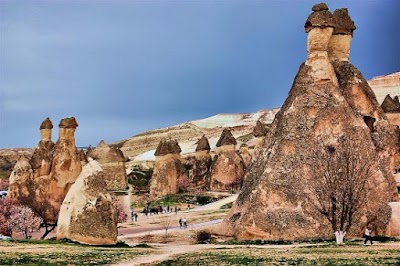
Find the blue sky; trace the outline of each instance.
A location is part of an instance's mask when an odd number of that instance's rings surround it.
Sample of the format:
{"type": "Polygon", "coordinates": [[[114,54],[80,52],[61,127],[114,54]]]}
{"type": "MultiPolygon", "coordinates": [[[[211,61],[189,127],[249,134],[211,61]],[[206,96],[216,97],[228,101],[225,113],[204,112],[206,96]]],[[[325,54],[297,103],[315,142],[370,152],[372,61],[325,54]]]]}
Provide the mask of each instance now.
{"type": "MultiPolygon", "coordinates": [[[[244,0],[240,1],[121,1],[73,1],[10,1],[0,0],[0,148],[11,147],[35,147],[39,140],[39,125],[46,117],[50,117],[55,125],[52,140],[56,141],[59,120],[64,117],[75,116],[79,124],[76,134],[77,146],[96,145],[102,138],[108,143],[127,138],[143,131],[203,118],[220,113],[252,112],[281,106],[287,95],[299,66],[306,59],[306,36],[303,25],[315,1],[244,0]]],[[[400,1],[394,0],[335,1],[327,1],[331,11],[341,7],[347,7],[357,27],[352,44],[351,62],[359,68],[367,79],[380,75],[400,71],[400,1]]]]}

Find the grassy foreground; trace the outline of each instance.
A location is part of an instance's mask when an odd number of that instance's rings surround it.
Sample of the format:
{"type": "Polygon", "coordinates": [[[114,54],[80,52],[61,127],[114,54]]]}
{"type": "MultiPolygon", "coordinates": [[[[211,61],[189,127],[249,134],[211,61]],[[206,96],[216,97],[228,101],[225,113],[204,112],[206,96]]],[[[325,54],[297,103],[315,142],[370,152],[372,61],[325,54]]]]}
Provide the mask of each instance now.
{"type": "Polygon", "coordinates": [[[68,243],[64,243],[56,241],[29,241],[25,242],[15,241],[0,241],[0,265],[22,265],[31,266],[35,265],[46,266],[56,266],[67,265],[71,266],[90,265],[108,265],[126,260],[133,259],[137,256],[151,253],[152,249],[138,248],[110,247],[97,247],[68,243]]]}
{"type": "Polygon", "coordinates": [[[400,245],[394,246],[371,246],[355,245],[339,247],[332,245],[324,245],[326,246],[302,247],[295,248],[291,247],[272,248],[267,246],[263,247],[246,247],[222,248],[210,251],[182,255],[173,259],[155,264],[158,266],[192,266],[205,265],[209,266],[216,265],[220,266],[231,265],[252,265],[256,266],[267,265],[296,265],[317,266],[315,265],[347,266],[366,265],[370,266],[385,265],[400,265],[400,245]]]}

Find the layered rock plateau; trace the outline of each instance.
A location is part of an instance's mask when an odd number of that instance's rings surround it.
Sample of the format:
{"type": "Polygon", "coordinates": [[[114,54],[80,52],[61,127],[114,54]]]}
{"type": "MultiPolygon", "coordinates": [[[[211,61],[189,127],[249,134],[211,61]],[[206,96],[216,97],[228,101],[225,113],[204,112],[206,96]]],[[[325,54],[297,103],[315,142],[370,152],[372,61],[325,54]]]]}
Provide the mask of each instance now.
{"type": "Polygon", "coordinates": [[[82,171],[74,183],[71,187],[62,204],[58,220],[57,239],[69,239],[80,243],[92,245],[114,245],[117,241],[117,215],[112,203],[112,199],[107,189],[107,185],[103,176],[103,172],[100,164],[90,158],[89,163],[85,165],[82,171]]]}
{"type": "Polygon", "coordinates": [[[344,143],[351,143],[352,149],[351,161],[362,161],[374,166],[374,174],[369,175],[364,190],[365,194],[354,218],[352,229],[347,233],[359,235],[363,226],[370,222],[382,230],[386,230],[393,211],[387,204],[398,199],[391,167],[394,154],[399,150],[398,130],[388,122],[371,89],[359,71],[349,62],[350,44],[355,27],[346,9],[340,9],[331,14],[324,3],[313,6],[313,12],[308,18],[305,24],[307,35],[307,60],[301,65],[285,103],[277,114],[259,151],[254,154],[253,162],[237,201],[225,219],[220,229],[240,239],[260,239],[287,240],[331,237],[333,233],[331,225],[318,208],[321,204],[313,191],[326,189],[322,187],[316,187],[324,174],[318,166],[323,163],[322,150],[332,154],[346,148],[344,143]]]}

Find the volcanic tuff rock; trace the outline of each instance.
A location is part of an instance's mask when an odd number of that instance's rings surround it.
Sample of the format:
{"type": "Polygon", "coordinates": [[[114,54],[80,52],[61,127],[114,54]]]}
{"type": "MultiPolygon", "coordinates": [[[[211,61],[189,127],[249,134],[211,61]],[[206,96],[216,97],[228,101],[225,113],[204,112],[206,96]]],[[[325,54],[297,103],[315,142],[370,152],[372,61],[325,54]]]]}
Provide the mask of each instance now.
{"type": "Polygon", "coordinates": [[[37,147],[34,151],[31,160],[27,163],[25,157],[21,158],[21,162],[24,170],[21,170],[21,164],[17,163],[10,177],[9,196],[16,198],[23,204],[28,206],[38,213],[40,213],[47,222],[51,223],[56,221],[62,201],[72,184],[74,183],[82,168],[82,164],[75,145],[75,139],[74,135],[77,123],[74,117],[62,119],[60,123],[59,138],[55,146],[51,139],[52,122],[47,118],[40,126],[41,135],[41,139],[37,147]]]}
{"type": "Polygon", "coordinates": [[[98,161],[103,169],[103,175],[109,191],[118,190],[126,190],[128,186],[125,164],[126,160],[122,152],[119,148],[114,146],[112,147],[108,146],[102,139],[95,149],[88,149],[87,156],[92,158],[98,161]]]}
{"type": "MultiPolygon", "coordinates": [[[[393,199],[393,177],[387,163],[388,156],[377,150],[372,139],[379,135],[384,142],[392,138],[381,136],[383,132],[389,136],[393,133],[381,111],[375,97],[370,97],[370,88],[356,68],[347,62],[346,52],[336,52],[335,47],[341,49],[349,46],[352,28],[342,29],[348,36],[334,42],[335,46],[330,41],[334,28],[334,17],[325,9],[316,8],[306,21],[305,28],[308,33],[307,48],[308,54],[306,62],[301,65],[287,99],[275,118],[263,146],[253,160],[252,166],[244,182],[242,190],[235,204],[220,228],[240,239],[305,239],[325,237],[331,237],[332,229],[326,218],[317,210],[319,203],[313,191],[320,184],[317,165],[325,163],[318,158],[319,150],[325,148],[334,151],[343,147],[343,141],[354,144],[354,161],[364,160],[376,167],[376,173],[368,178],[365,201],[359,206],[360,214],[354,217],[353,233],[360,234],[357,230],[369,221],[373,222],[377,213],[389,213],[387,203],[393,199]]],[[[384,227],[391,217],[382,217],[384,227]]],[[[387,152],[392,153],[394,147],[390,147],[387,152]]]]}
{"type": "Polygon", "coordinates": [[[236,189],[240,188],[244,177],[246,168],[243,159],[240,155],[235,146],[236,142],[229,129],[224,129],[217,143],[215,153],[211,167],[210,190],[224,190],[232,188],[236,189]]]}
{"type": "Polygon", "coordinates": [[[57,239],[69,239],[80,243],[92,245],[112,245],[117,243],[117,215],[112,203],[112,199],[107,189],[107,187],[100,164],[94,160],[90,159],[89,163],[85,165],[81,173],[71,187],[62,204],[58,221],[57,239]]]}
{"type": "Polygon", "coordinates": [[[250,167],[252,156],[247,145],[246,144],[242,144],[239,150],[239,153],[242,158],[246,168],[247,170],[250,167]]]}
{"type": "Polygon", "coordinates": [[[169,154],[179,154],[181,151],[181,149],[177,141],[175,140],[161,140],[155,152],[155,156],[161,156],[169,154]]]}
{"type": "Polygon", "coordinates": [[[210,153],[210,148],[208,140],[204,135],[203,137],[199,139],[198,144],[196,148],[196,152],[187,156],[183,157],[181,161],[185,169],[188,174],[188,177],[190,185],[189,189],[200,188],[209,188],[209,182],[210,184],[209,176],[209,172],[212,161],[210,153]]]}
{"type": "Polygon", "coordinates": [[[206,136],[204,134],[198,141],[198,142],[197,146],[195,150],[196,152],[199,151],[210,151],[210,147],[209,142],[206,136]]]}
{"type": "Polygon", "coordinates": [[[180,148],[176,140],[169,140],[171,141],[162,140],[157,148],[155,153],[156,157],[153,174],[150,181],[150,195],[155,198],[161,197],[170,194],[176,194],[178,191],[178,179],[183,173],[183,167],[180,161],[181,157],[179,153],[181,149],[180,148]]]}
{"type": "Polygon", "coordinates": [[[225,128],[222,133],[216,145],[216,147],[220,147],[226,145],[236,145],[237,143],[236,139],[233,136],[230,130],[226,128],[225,128]]]}
{"type": "Polygon", "coordinates": [[[388,93],[381,105],[382,109],[385,113],[400,113],[400,104],[398,96],[393,97],[393,99],[388,93]]]}

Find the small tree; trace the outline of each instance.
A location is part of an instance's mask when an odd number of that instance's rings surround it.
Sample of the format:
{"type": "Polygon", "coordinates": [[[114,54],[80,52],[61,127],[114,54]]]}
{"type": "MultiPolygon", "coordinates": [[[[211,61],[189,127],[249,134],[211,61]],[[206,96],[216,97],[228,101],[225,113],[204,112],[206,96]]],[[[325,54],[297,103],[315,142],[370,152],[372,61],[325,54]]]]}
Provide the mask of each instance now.
{"type": "Polygon", "coordinates": [[[18,232],[22,232],[25,238],[27,239],[31,237],[31,233],[33,229],[37,230],[39,229],[42,222],[42,219],[39,217],[28,207],[20,205],[12,209],[10,217],[8,221],[9,227],[13,230],[17,231],[18,232]]]}
{"type": "Polygon", "coordinates": [[[112,203],[115,210],[117,214],[117,219],[118,223],[123,223],[127,221],[128,216],[124,208],[124,207],[114,194],[111,194],[112,199],[112,203]]]}
{"type": "Polygon", "coordinates": [[[18,200],[11,198],[0,198],[0,233],[4,235],[11,236],[12,232],[12,228],[10,227],[8,222],[12,213],[12,210],[18,206],[20,206],[18,200]]]}
{"type": "Polygon", "coordinates": [[[330,223],[335,235],[337,244],[344,244],[343,240],[346,234],[351,228],[354,218],[360,211],[361,207],[365,202],[367,198],[367,185],[368,181],[376,172],[376,166],[372,160],[370,160],[368,154],[362,154],[358,147],[356,141],[351,141],[348,139],[340,139],[337,146],[325,146],[315,150],[314,156],[315,168],[319,170],[313,172],[313,191],[317,201],[315,205],[317,209],[330,223]]]}
{"type": "Polygon", "coordinates": [[[159,221],[161,226],[164,228],[165,232],[165,240],[167,240],[168,236],[168,229],[172,227],[173,221],[172,216],[167,214],[159,217],[159,221]]]}
{"type": "Polygon", "coordinates": [[[188,176],[186,174],[182,174],[178,179],[178,190],[181,192],[187,192],[189,188],[190,184],[188,176]]]}

